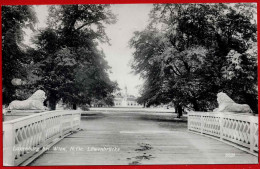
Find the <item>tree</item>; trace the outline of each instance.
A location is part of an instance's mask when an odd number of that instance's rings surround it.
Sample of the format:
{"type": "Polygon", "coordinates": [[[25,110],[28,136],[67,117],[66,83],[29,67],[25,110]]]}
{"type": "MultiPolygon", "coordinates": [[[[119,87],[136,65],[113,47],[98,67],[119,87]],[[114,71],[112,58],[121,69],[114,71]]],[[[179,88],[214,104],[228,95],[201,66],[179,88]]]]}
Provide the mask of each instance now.
{"type": "MultiPolygon", "coordinates": [[[[256,59],[250,59],[257,57],[255,53],[249,50],[254,48],[256,40],[256,25],[252,22],[252,18],[237,11],[235,7],[222,4],[155,4],[150,14],[151,22],[145,30],[135,34],[131,41],[131,46],[135,49],[133,67],[136,73],[146,72],[144,77],[146,81],[145,85],[151,83],[151,78],[156,78],[152,84],[155,85],[155,81],[160,82],[160,89],[152,90],[149,91],[149,97],[146,97],[146,102],[157,96],[156,100],[164,103],[167,99],[160,100],[159,98],[168,98],[168,100],[174,103],[177,113],[181,114],[184,107],[188,107],[198,111],[205,111],[213,108],[216,104],[216,96],[217,92],[222,91],[229,93],[237,102],[251,104],[252,108],[257,106],[256,90],[255,86],[257,81],[256,71],[257,67],[256,59]],[[230,58],[238,58],[230,51],[236,51],[243,58],[240,66],[245,68],[239,71],[235,70],[230,58]],[[233,79],[224,78],[225,70],[237,71],[233,79]],[[150,60],[155,61],[153,67],[148,66],[150,60]],[[237,80],[242,77],[246,79],[251,78],[251,81],[237,80]],[[156,72],[160,75],[155,76],[150,72],[156,72]],[[154,37],[160,36],[159,39],[154,37]],[[237,85],[238,81],[240,85],[237,85]]],[[[143,93],[141,98],[145,98],[143,93]]]]}
{"type": "Polygon", "coordinates": [[[34,8],[31,6],[22,6],[2,6],[2,63],[3,63],[2,67],[3,77],[2,75],[3,89],[3,104],[8,104],[13,100],[17,98],[16,91],[18,87],[13,85],[11,82],[14,78],[25,79],[27,75],[26,67],[30,63],[30,59],[27,55],[26,50],[27,46],[22,43],[24,36],[23,28],[29,27],[30,29],[34,30],[33,26],[37,21],[35,14],[34,8]]]}
{"type": "Polygon", "coordinates": [[[116,83],[109,80],[108,73],[109,67],[104,54],[101,50],[98,49],[98,42],[109,42],[104,30],[104,24],[112,24],[115,20],[114,16],[109,9],[109,5],[56,5],[49,8],[48,28],[47,28],[39,33],[35,40],[37,47],[34,62],[37,65],[34,73],[41,77],[36,83],[47,91],[47,97],[51,109],[55,109],[56,104],[61,98],[65,104],[66,103],[72,105],[76,109],[76,105],[89,104],[94,97],[99,99],[108,97],[113,91],[116,83]]]}
{"type": "Polygon", "coordinates": [[[141,32],[135,32],[133,37],[129,43],[132,48],[136,49],[133,54],[134,58],[132,64],[132,68],[136,74],[140,74],[142,78],[147,79],[144,83],[143,89],[141,92],[141,96],[137,100],[139,104],[145,104],[146,107],[149,107],[151,105],[159,105],[164,98],[160,98],[159,92],[156,91],[161,91],[162,86],[162,82],[160,70],[161,70],[160,60],[156,57],[159,56],[163,50],[163,44],[160,39],[163,38],[160,34],[156,29],[147,29],[141,32]]]}

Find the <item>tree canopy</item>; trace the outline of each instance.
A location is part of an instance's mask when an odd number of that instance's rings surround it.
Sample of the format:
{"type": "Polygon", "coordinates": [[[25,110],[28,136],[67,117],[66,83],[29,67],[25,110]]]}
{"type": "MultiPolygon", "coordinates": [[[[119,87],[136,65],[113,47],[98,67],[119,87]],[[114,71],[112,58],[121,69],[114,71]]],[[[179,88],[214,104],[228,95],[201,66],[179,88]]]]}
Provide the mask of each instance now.
{"type": "Polygon", "coordinates": [[[65,104],[72,105],[74,109],[76,105],[90,105],[92,101],[99,100],[105,100],[107,104],[112,104],[111,99],[113,99],[111,94],[117,86],[117,83],[110,80],[108,74],[110,67],[105,59],[105,55],[98,45],[101,43],[109,43],[109,39],[105,32],[105,25],[117,22],[115,16],[111,11],[109,5],[54,5],[49,7],[49,14],[46,28],[36,31],[36,35],[32,38],[33,46],[24,48],[21,48],[21,44],[23,35],[22,28],[30,26],[32,29],[37,20],[32,6],[3,6],[3,50],[3,76],[5,97],[5,104],[18,97],[12,97],[15,86],[11,84],[12,78],[22,78],[26,79],[26,86],[21,86],[26,90],[33,92],[38,89],[44,90],[47,95],[47,100],[51,109],[55,109],[57,102],[62,99],[65,104]]]}
{"type": "Polygon", "coordinates": [[[109,80],[108,72],[110,68],[106,60],[103,52],[98,47],[99,42],[103,42],[110,43],[105,32],[105,24],[110,24],[115,22],[115,18],[109,9],[109,5],[56,5],[50,7],[49,10],[48,27],[40,32],[35,39],[35,43],[37,44],[37,50],[34,51],[34,63],[38,65],[34,71],[41,78],[37,82],[38,85],[47,90],[48,98],[51,108],[54,109],[58,100],[62,99],[64,103],[71,104],[90,104],[92,99],[102,99],[110,96],[117,84],[109,80]]]}
{"type": "Polygon", "coordinates": [[[225,92],[233,98],[236,102],[249,104],[255,113],[257,110],[257,78],[256,25],[254,19],[256,6],[240,5],[236,6],[221,4],[155,4],[150,13],[150,22],[146,29],[142,31],[136,32],[130,42],[131,47],[134,48],[132,67],[136,73],[141,75],[146,81],[139,102],[153,104],[167,103],[172,102],[175,106],[188,107],[197,111],[201,111],[212,110],[216,105],[216,94],[221,91],[225,92]],[[246,11],[248,13],[241,12],[241,10],[246,11]]]}
{"type": "Polygon", "coordinates": [[[27,46],[22,43],[24,37],[24,33],[23,29],[28,27],[34,31],[34,26],[37,21],[36,15],[32,6],[23,6],[17,5],[19,6],[2,6],[2,64],[2,72],[3,94],[3,105],[8,103],[17,97],[16,90],[19,87],[12,84],[12,80],[17,78],[21,79],[25,79],[27,75],[27,65],[31,62],[26,52],[27,46]]]}

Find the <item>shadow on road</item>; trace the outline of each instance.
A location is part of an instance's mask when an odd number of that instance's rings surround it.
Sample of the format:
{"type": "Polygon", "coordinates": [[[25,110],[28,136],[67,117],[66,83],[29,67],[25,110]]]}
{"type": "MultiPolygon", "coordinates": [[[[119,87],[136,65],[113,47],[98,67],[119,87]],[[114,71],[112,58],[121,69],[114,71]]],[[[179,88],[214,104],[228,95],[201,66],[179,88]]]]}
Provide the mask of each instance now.
{"type": "Polygon", "coordinates": [[[92,111],[94,112],[90,111],[84,111],[81,115],[81,119],[88,120],[98,119],[106,117],[106,115],[101,112],[92,111]]]}
{"type": "Polygon", "coordinates": [[[158,115],[152,115],[146,114],[148,115],[143,115],[139,117],[142,120],[158,122],[156,123],[161,127],[166,128],[170,130],[186,130],[187,128],[187,117],[182,117],[179,119],[175,117],[177,116],[173,114],[165,115],[156,114],[158,115]]]}
{"type": "Polygon", "coordinates": [[[146,115],[142,115],[141,114],[140,119],[145,120],[150,120],[160,122],[174,122],[183,123],[187,123],[187,117],[176,118],[176,115],[172,114],[166,115],[155,114],[157,115],[151,114],[144,114],[146,115]]]}

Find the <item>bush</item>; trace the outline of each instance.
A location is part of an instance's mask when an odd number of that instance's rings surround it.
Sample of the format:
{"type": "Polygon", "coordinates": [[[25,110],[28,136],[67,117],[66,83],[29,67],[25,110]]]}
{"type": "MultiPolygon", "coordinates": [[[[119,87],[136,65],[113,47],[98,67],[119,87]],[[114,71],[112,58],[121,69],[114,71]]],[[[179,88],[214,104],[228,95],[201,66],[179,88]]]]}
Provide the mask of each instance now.
{"type": "Polygon", "coordinates": [[[91,106],[88,105],[81,105],[80,108],[84,111],[89,111],[89,107],[91,106]]]}

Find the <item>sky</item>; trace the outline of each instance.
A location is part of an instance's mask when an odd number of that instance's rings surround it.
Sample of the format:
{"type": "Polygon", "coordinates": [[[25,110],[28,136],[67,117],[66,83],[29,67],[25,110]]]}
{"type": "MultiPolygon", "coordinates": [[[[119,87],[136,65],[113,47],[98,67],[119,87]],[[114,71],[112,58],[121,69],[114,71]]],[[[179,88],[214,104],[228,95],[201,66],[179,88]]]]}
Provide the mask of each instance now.
{"type": "MultiPolygon", "coordinates": [[[[106,32],[110,40],[111,45],[105,44],[101,44],[100,46],[103,50],[106,56],[106,59],[111,67],[111,72],[113,72],[109,74],[111,80],[116,81],[121,89],[127,88],[128,94],[139,96],[139,90],[143,82],[138,75],[133,74],[131,69],[130,62],[133,58],[132,54],[134,50],[129,47],[129,41],[133,36],[133,31],[140,31],[144,29],[148,23],[148,16],[149,12],[152,8],[152,4],[112,4],[111,7],[112,12],[117,15],[117,23],[110,25],[106,25],[106,32]]],[[[39,5],[35,7],[36,12],[39,22],[36,26],[38,28],[42,28],[46,27],[46,22],[48,14],[48,7],[45,5],[39,5]]],[[[26,43],[30,44],[29,40],[30,35],[33,34],[29,29],[25,32],[29,35],[25,39],[26,43]]]]}
{"type": "Polygon", "coordinates": [[[107,26],[106,32],[111,40],[111,46],[107,45],[102,45],[103,50],[107,57],[107,61],[112,68],[112,72],[113,72],[110,76],[112,80],[116,80],[118,83],[120,88],[122,89],[126,86],[129,94],[138,95],[139,88],[143,82],[138,75],[134,75],[131,71],[130,62],[133,58],[132,54],[134,49],[130,49],[128,41],[133,37],[133,32],[143,30],[148,23],[148,14],[152,7],[152,4],[129,4],[125,5],[123,4],[117,5],[112,5],[112,10],[117,16],[118,20],[116,24],[107,26]]]}

